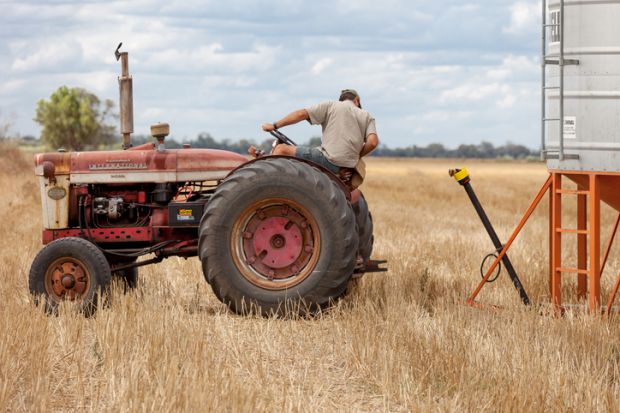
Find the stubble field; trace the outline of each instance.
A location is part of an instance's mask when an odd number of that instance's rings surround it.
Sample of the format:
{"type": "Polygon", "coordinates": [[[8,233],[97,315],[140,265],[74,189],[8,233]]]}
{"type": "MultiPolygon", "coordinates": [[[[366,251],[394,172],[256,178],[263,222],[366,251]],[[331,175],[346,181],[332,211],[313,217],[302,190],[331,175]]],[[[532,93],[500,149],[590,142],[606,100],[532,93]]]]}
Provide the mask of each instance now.
{"type": "MultiPolygon", "coordinates": [[[[499,311],[482,311],[461,305],[478,281],[480,259],[493,249],[462,188],[447,176],[447,168],[464,165],[472,172],[474,186],[502,238],[506,238],[546,177],[545,167],[540,163],[370,159],[364,190],[375,220],[375,258],[388,259],[389,273],[366,275],[348,298],[314,319],[269,319],[235,316],[219,303],[204,280],[198,260],[170,259],[159,265],[141,268],[142,285],[139,291],[125,295],[119,287],[113,293],[112,304],[88,320],[67,307],[56,317],[47,316],[33,305],[27,291],[27,272],[40,246],[40,202],[30,160],[13,149],[3,148],[0,188],[0,411],[503,411],[620,411],[620,320],[607,321],[583,313],[578,305],[559,320],[549,316],[547,282],[547,205],[542,204],[509,254],[535,306],[524,308],[505,274],[482,290],[480,301],[501,306],[499,311]]],[[[604,294],[609,291],[614,272],[620,270],[618,249],[614,249],[603,284],[604,294]]],[[[574,301],[573,286],[566,282],[565,300],[574,301]]],[[[605,210],[604,224],[614,217],[605,210]]]]}

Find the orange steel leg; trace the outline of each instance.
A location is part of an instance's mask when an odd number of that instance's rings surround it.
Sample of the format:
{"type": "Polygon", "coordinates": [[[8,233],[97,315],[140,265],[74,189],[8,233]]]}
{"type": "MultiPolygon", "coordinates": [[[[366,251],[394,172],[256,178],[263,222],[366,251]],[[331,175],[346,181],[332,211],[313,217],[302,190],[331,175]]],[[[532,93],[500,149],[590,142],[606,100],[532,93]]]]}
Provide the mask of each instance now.
{"type": "Polygon", "coordinates": [[[598,311],[600,306],[600,214],[600,189],[598,183],[598,176],[595,174],[590,174],[589,179],[589,190],[590,194],[589,203],[589,227],[590,231],[589,242],[589,296],[589,307],[592,312],[598,311]]]}
{"type": "Polygon", "coordinates": [[[554,192],[553,185],[550,185],[548,192],[549,194],[548,198],[549,208],[548,225],[549,229],[548,248],[549,253],[548,258],[549,265],[548,276],[548,287],[551,294],[552,289],[553,271],[553,257],[552,253],[553,249],[553,239],[555,232],[553,225],[553,218],[554,197],[553,199],[554,192]]]}
{"type": "MultiPolygon", "coordinates": [[[[584,194],[577,194],[577,230],[587,230],[587,196],[584,194]]],[[[577,236],[577,247],[578,251],[577,256],[577,268],[580,270],[587,270],[587,233],[579,234],[577,236]]],[[[577,296],[579,300],[585,300],[587,292],[587,274],[577,274],[577,296]]]]}
{"type": "Polygon", "coordinates": [[[607,244],[605,253],[601,264],[600,275],[602,277],[605,268],[609,255],[612,245],[620,223],[620,213],[618,213],[613,229],[607,244]]]}
{"type": "Polygon", "coordinates": [[[619,272],[614,286],[608,300],[606,311],[607,315],[610,315],[612,306],[615,299],[616,294],[620,286],[620,274],[619,272]]]}
{"type": "Polygon", "coordinates": [[[551,215],[552,237],[550,256],[551,260],[551,302],[556,313],[561,310],[561,273],[559,269],[561,266],[561,234],[558,230],[561,226],[562,219],[561,194],[557,192],[562,188],[562,175],[557,173],[552,173],[552,196],[551,200],[552,204],[551,215]]]}
{"type": "Polygon", "coordinates": [[[493,272],[499,263],[506,254],[508,250],[525,224],[544,196],[547,191],[550,187],[552,179],[551,175],[550,175],[539,191],[534,199],[524,214],[519,223],[513,232],[501,251],[491,265],[474,291],[466,301],[466,304],[471,305],[475,305],[474,300],[490,277],[493,272]]]}

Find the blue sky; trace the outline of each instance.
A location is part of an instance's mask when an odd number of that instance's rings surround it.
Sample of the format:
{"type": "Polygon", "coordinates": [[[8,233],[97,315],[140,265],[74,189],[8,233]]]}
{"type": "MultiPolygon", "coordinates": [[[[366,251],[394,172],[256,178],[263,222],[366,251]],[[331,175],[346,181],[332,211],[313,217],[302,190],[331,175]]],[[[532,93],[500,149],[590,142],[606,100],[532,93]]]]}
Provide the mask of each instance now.
{"type": "MultiPolygon", "coordinates": [[[[46,98],[61,85],[84,87],[100,97],[117,100],[119,66],[112,53],[120,40],[130,57],[130,72],[134,78],[135,133],[147,134],[149,125],[159,121],[171,123],[171,135],[180,140],[208,131],[217,138],[245,138],[261,141],[267,137],[259,128],[261,123],[276,120],[292,110],[323,101],[336,99],[341,88],[355,88],[361,93],[363,106],[375,116],[381,141],[391,147],[439,142],[449,146],[486,140],[498,144],[510,141],[536,148],[539,140],[539,91],[540,2],[489,0],[475,2],[416,0],[339,0],[205,1],[181,0],[82,1],[0,1],[0,120],[13,122],[14,133],[39,135],[39,127],[32,120],[38,99],[46,98]]],[[[290,126],[285,132],[300,141],[320,134],[320,129],[307,125],[290,126]]]]}

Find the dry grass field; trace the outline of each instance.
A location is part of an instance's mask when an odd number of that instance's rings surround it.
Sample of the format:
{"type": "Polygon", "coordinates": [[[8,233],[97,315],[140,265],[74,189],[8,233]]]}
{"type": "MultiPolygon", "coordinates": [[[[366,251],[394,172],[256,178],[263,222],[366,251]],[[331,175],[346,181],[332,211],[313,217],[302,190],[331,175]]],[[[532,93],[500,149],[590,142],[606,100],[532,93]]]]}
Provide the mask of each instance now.
{"type": "MultiPolygon", "coordinates": [[[[547,282],[547,206],[542,204],[509,254],[535,306],[523,308],[505,273],[493,284],[486,285],[479,298],[484,303],[501,305],[500,311],[482,311],[461,305],[478,282],[480,259],[493,249],[462,188],[447,175],[447,168],[464,165],[472,172],[473,184],[500,236],[505,240],[547,175],[544,165],[537,163],[505,162],[370,159],[364,190],[375,219],[375,258],[387,258],[390,272],[365,276],[349,297],[329,311],[310,319],[267,319],[232,315],[218,302],[203,278],[198,260],[170,259],[159,265],[141,268],[142,286],[138,292],[124,295],[119,287],[114,291],[111,305],[89,320],[65,307],[57,317],[47,316],[32,304],[27,289],[27,274],[32,260],[40,248],[40,201],[29,158],[4,147],[0,177],[0,280],[0,411],[500,411],[620,411],[620,320],[607,321],[583,313],[578,306],[560,319],[549,317],[547,282]]],[[[620,270],[619,250],[615,248],[602,288],[608,293],[614,272],[620,270]]],[[[573,286],[566,282],[565,300],[574,300],[573,286]]],[[[614,217],[606,209],[605,224],[614,217]]]]}

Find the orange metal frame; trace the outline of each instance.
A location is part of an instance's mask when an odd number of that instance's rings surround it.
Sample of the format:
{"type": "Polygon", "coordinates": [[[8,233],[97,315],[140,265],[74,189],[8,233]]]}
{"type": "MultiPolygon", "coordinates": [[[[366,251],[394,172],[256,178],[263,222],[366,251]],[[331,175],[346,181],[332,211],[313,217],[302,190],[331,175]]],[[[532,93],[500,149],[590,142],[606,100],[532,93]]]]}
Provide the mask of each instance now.
{"type": "MultiPolygon", "coordinates": [[[[546,193],[549,194],[549,283],[551,302],[557,314],[562,312],[562,297],[561,282],[564,274],[577,274],[577,295],[579,299],[587,299],[590,312],[597,312],[601,311],[601,293],[600,280],[609,256],[614,239],[620,223],[620,212],[617,217],[605,249],[605,254],[601,260],[600,227],[600,204],[602,199],[620,211],[620,186],[620,174],[606,174],[594,172],[550,171],[550,175],[540,189],[501,251],[493,262],[476,288],[465,302],[469,305],[476,307],[481,305],[474,301],[503,257],[507,252],[546,193]],[[577,267],[571,267],[562,265],[562,237],[565,233],[577,235],[577,267]],[[562,198],[567,195],[576,196],[577,208],[577,228],[562,228],[562,198]],[[577,189],[562,189],[562,177],[566,177],[577,183],[577,189]]],[[[620,286],[620,272],[607,300],[606,313],[610,314],[613,303],[620,286]]]]}

